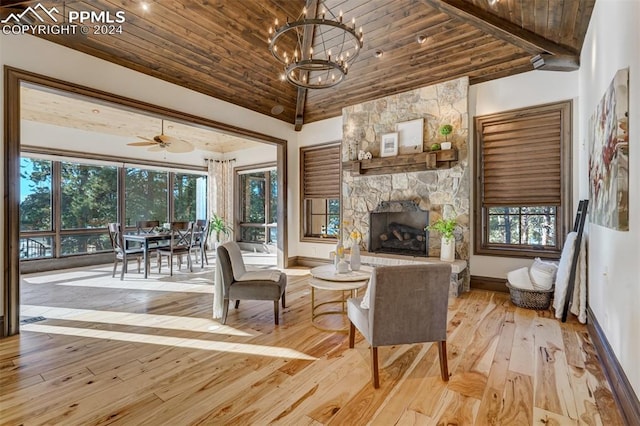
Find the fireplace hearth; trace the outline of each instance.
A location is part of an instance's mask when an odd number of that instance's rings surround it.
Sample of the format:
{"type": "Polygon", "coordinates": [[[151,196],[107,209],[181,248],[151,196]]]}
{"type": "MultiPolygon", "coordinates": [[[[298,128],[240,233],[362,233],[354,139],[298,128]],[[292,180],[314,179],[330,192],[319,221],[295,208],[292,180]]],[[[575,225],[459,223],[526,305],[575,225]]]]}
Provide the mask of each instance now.
{"type": "Polygon", "coordinates": [[[383,253],[402,254],[416,256],[428,256],[428,233],[423,229],[429,224],[429,212],[423,210],[413,201],[382,201],[370,215],[370,232],[369,251],[375,253],[383,253]]]}

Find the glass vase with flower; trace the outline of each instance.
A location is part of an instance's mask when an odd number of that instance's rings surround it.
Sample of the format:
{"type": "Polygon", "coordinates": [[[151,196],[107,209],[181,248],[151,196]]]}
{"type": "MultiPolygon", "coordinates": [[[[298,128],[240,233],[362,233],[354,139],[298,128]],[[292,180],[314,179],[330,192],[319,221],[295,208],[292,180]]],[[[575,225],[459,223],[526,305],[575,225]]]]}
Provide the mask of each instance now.
{"type": "Polygon", "coordinates": [[[350,260],[351,268],[353,271],[357,271],[361,268],[360,245],[362,236],[360,232],[356,230],[352,230],[349,237],[353,240],[351,247],[350,260]]]}

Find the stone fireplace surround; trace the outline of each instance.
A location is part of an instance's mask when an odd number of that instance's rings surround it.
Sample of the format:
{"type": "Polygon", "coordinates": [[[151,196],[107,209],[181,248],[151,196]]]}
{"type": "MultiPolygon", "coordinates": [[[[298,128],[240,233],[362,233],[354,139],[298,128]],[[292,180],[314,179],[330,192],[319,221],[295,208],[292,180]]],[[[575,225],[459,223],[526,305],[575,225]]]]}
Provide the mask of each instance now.
{"type": "Polygon", "coordinates": [[[458,151],[458,160],[451,168],[425,171],[374,175],[354,175],[347,168],[343,168],[342,187],[343,242],[347,248],[352,244],[348,234],[353,230],[360,231],[364,245],[362,263],[376,265],[439,261],[440,249],[440,236],[435,232],[430,232],[427,247],[429,257],[406,256],[370,253],[370,215],[382,202],[401,201],[411,201],[422,210],[428,211],[430,224],[442,217],[455,217],[458,224],[456,235],[456,260],[452,265],[452,281],[451,294],[469,290],[469,278],[467,264],[469,257],[469,230],[470,182],[467,141],[468,135],[468,114],[467,110],[468,78],[461,78],[456,80],[390,96],[378,100],[343,108],[343,123],[342,160],[346,162],[355,159],[354,154],[361,150],[372,152],[374,157],[378,157],[381,135],[394,131],[397,123],[421,118],[425,119],[423,151],[427,151],[432,143],[443,141],[437,130],[441,124],[453,124],[454,130],[449,139],[458,151]]]}

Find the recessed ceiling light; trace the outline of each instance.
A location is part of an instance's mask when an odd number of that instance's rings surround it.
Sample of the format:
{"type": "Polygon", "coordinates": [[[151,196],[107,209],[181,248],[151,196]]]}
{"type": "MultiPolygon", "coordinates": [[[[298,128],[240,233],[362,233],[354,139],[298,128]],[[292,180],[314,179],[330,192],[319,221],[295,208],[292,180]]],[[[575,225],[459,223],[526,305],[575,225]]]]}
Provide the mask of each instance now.
{"type": "Polygon", "coordinates": [[[147,11],[149,10],[149,6],[146,2],[142,2],[141,5],[142,10],[146,12],[147,11]]]}
{"type": "Polygon", "coordinates": [[[273,106],[271,110],[272,115],[277,115],[281,114],[284,110],[284,106],[280,104],[276,104],[278,105],[273,106]]]}
{"type": "Polygon", "coordinates": [[[416,35],[416,40],[419,44],[423,44],[427,39],[427,36],[423,35],[418,35],[417,37],[416,35]]]}
{"type": "Polygon", "coordinates": [[[375,57],[377,58],[381,58],[383,55],[383,51],[381,50],[376,50],[375,53],[375,57]]]}
{"type": "Polygon", "coordinates": [[[100,110],[98,109],[92,109],[91,112],[95,114],[99,114],[100,112],[100,110]]]}

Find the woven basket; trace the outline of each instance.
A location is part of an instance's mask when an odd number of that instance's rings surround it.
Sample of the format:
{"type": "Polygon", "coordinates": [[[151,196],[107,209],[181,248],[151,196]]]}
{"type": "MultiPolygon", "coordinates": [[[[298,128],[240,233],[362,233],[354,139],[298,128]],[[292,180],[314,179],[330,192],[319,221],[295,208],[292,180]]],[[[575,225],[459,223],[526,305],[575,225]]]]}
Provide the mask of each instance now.
{"type": "Polygon", "coordinates": [[[548,290],[529,290],[513,287],[507,280],[506,285],[510,291],[511,302],[515,305],[524,308],[540,310],[544,310],[549,308],[552,294],[554,290],[553,288],[548,290]]]}

